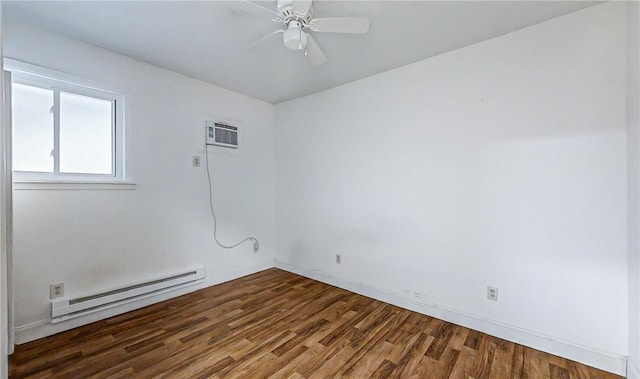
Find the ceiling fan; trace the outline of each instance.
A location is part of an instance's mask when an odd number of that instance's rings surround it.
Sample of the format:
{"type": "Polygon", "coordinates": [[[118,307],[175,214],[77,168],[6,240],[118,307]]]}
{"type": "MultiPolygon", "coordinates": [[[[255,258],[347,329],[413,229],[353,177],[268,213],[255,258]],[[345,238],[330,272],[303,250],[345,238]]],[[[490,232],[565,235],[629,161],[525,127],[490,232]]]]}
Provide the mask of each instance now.
{"type": "Polygon", "coordinates": [[[280,24],[283,28],[274,31],[254,43],[250,48],[255,46],[272,36],[278,34],[282,34],[284,46],[289,50],[303,52],[314,65],[321,65],[326,62],[327,58],[309,32],[351,33],[360,34],[367,33],[370,25],[368,17],[345,17],[313,18],[313,0],[276,0],[276,12],[250,1],[244,1],[267,12],[276,17],[272,20],[280,24]]]}

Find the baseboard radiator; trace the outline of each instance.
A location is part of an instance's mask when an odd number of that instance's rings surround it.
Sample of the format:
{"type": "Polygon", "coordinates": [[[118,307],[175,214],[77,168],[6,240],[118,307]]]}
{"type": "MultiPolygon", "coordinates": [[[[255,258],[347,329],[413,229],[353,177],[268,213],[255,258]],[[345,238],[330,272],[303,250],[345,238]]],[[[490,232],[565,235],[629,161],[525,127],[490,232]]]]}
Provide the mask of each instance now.
{"type": "Polygon", "coordinates": [[[192,270],[187,270],[164,277],[124,287],[90,295],[68,299],[57,299],[52,301],[52,323],[56,323],[114,307],[164,293],[204,282],[205,274],[205,270],[203,266],[192,270]]]}

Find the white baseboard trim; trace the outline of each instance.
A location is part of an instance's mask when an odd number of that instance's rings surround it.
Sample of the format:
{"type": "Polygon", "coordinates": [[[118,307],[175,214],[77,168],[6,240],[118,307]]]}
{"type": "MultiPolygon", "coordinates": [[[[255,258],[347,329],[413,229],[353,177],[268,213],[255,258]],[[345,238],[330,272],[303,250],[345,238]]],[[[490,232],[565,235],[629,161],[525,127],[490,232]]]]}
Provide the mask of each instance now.
{"type": "Polygon", "coordinates": [[[205,277],[205,282],[197,285],[181,288],[168,292],[152,296],[119,306],[84,316],[54,324],[52,324],[50,319],[41,320],[18,326],[14,328],[16,344],[21,344],[52,335],[84,325],[105,319],[138,309],[166,300],[173,298],[210,286],[222,283],[274,267],[270,261],[268,262],[263,262],[253,266],[230,272],[205,277]]]}
{"type": "Polygon", "coordinates": [[[261,262],[251,266],[230,272],[217,274],[205,279],[205,287],[206,287],[223,283],[233,280],[265,270],[270,269],[275,267],[272,261],[271,260],[267,261],[261,262]]]}
{"type": "Polygon", "coordinates": [[[497,337],[578,362],[619,375],[625,376],[627,362],[625,356],[608,353],[570,342],[560,340],[556,338],[502,323],[474,315],[465,313],[432,303],[420,302],[386,290],[373,288],[364,284],[356,283],[334,277],[321,271],[299,267],[276,259],[275,266],[281,269],[369,297],[407,309],[434,317],[497,337]]]}
{"type": "Polygon", "coordinates": [[[627,371],[626,375],[627,379],[640,379],[640,369],[638,368],[638,364],[631,359],[630,358],[627,362],[627,371]]]}

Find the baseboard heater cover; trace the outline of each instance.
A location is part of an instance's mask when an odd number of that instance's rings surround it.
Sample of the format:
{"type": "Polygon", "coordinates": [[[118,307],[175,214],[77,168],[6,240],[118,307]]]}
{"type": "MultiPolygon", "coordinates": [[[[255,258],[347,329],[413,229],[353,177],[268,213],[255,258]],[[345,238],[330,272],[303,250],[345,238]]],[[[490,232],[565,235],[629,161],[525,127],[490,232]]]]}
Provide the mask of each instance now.
{"type": "Polygon", "coordinates": [[[204,282],[205,274],[205,267],[198,268],[184,271],[161,278],[125,287],[85,296],[68,299],[57,299],[52,301],[52,323],[56,323],[85,315],[163,293],[198,284],[204,282]]]}

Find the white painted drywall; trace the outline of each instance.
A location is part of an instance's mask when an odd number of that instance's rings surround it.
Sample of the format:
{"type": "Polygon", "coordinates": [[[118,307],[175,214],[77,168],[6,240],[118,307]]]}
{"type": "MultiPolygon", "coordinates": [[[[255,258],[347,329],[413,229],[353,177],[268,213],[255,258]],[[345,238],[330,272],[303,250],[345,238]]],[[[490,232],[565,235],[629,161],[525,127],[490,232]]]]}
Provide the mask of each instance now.
{"type": "Polygon", "coordinates": [[[405,297],[563,343],[612,358],[618,365],[610,370],[622,371],[627,350],[627,188],[625,94],[626,4],[606,3],[449,53],[310,96],[276,105],[276,197],[278,245],[276,260],[284,265],[392,295],[405,297]],[[499,287],[499,302],[487,301],[486,285],[499,287]],[[337,254],[343,255],[341,265],[334,263],[337,254]]]}
{"type": "MultiPolygon", "coordinates": [[[[11,176],[5,168],[6,162],[5,156],[7,143],[4,140],[0,145],[0,250],[0,359],[0,377],[8,377],[8,353],[12,351],[11,343],[9,334],[9,294],[8,290],[10,287],[8,280],[8,251],[6,241],[10,237],[7,232],[8,228],[6,222],[10,215],[8,210],[12,207],[7,207],[7,201],[9,198],[5,192],[11,186],[6,182],[10,181],[11,176]]],[[[0,135],[5,136],[8,127],[7,122],[7,115],[4,109],[5,99],[5,95],[3,89],[5,84],[4,79],[4,72],[2,72],[2,77],[0,77],[0,135]]],[[[0,4],[0,61],[3,56],[2,31],[2,7],[0,4]]]]}
{"type": "Polygon", "coordinates": [[[628,164],[628,242],[629,310],[629,326],[628,333],[629,351],[628,378],[640,378],[640,241],[640,90],[640,4],[634,1],[629,3],[628,16],[627,50],[627,142],[628,164]]]}
{"type": "Polygon", "coordinates": [[[30,326],[37,326],[50,317],[49,283],[64,282],[67,297],[135,283],[188,268],[205,265],[207,274],[207,285],[273,266],[275,241],[273,180],[274,161],[273,144],[274,106],[224,89],[25,25],[8,22],[4,30],[5,56],[86,78],[118,90],[126,96],[126,122],[131,178],[137,185],[135,190],[15,190],[14,269],[15,307],[16,327],[30,335],[21,340],[37,337],[39,333],[27,333],[30,326]],[[253,253],[252,242],[225,252],[215,244],[212,237],[212,218],[209,212],[207,185],[204,163],[204,121],[218,116],[241,121],[240,149],[236,151],[210,147],[210,161],[218,220],[218,235],[222,242],[231,243],[252,234],[260,240],[260,253],[253,253]],[[202,167],[192,167],[192,155],[202,156],[202,167]]]}

